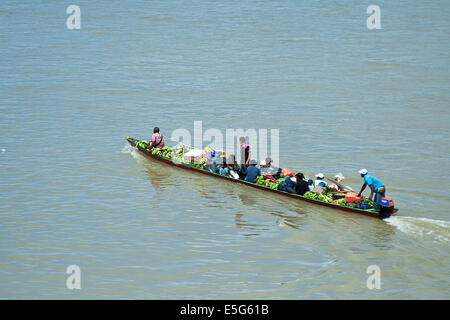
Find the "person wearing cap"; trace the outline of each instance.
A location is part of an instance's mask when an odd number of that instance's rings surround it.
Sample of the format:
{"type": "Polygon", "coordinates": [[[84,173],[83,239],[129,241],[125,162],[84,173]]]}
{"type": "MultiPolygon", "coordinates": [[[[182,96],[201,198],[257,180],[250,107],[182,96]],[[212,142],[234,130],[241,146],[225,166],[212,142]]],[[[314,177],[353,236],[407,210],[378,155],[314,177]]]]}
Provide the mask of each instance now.
{"type": "Polygon", "coordinates": [[[332,188],[338,191],[343,191],[344,189],[344,188],[341,183],[344,178],[344,176],[340,173],[339,173],[333,177],[336,179],[333,181],[334,180],[330,180],[334,182],[329,187],[332,188]]]}
{"type": "Polygon", "coordinates": [[[315,175],[316,179],[314,182],[314,187],[320,186],[323,187],[327,186],[327,182],[324,179],[324,175],[323,173],[319,173],[315,175]]]}
{"type": "Polygon", "coordinates": [[[364,183],[358,195],[359,196],[361,196],[361,194],[365,189],[368,185],[371,190],[371,191],[369,199],[371,202],[374,194],[375,196],[373,200],[375,210],[376,209],[380,208],[378,204],[380,199],[385,196],[385,187],[383,183],[378,179],[368,174],[368,172],[366,169],[362,169],[358,172],[364,180],[364,183]]]}
{"type": "Polygon", "coordinates": [[[247,169],[247,173],[245,179],[245,181],[253,183],[255,182],[256,177],[261,176],[261,172],[259,168],[256,167],[257,162],[255,161],[257,160],[250,160],[249,162],[249,166],[247,169]]]}
{"type": "Polygon", "coordinates": [[[296,176],[295,193],[301,195],[305,195],[303,194],[309,191],[310,191],[309,188],[308,182],[304,180],[304,176],[303,173],[300,172],[296,174],[296,176]]]}
{"type": "Polygon", "coordinates": [[[268,157],[263,161],[265,165],[262,167],[261,171],[264,176],[266,174],[271,175],[276,179],[280,178],[281,170],[281,169],[277,167],[272,165],[273,160],[269,157],[268,157]]]}

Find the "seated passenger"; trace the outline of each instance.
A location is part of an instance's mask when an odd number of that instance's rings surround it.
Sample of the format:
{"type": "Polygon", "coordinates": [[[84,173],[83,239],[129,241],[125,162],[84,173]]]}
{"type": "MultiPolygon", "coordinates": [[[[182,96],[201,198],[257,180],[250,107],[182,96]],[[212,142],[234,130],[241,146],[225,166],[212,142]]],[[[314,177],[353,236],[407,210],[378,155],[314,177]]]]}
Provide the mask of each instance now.
{"type": "Polygon", "coordinates": [[[156,127],[154,128],[154,132],[150,140],[149,146],[148,149],[150,150],[153,148],[163,148],[165,145],[163,136],[159,133],[159,129],[160,128],[156,127]]]}
{"type": "Polygon", "coordinates": [[[266,164],[265,160],[260,160],[260,164],[258,165],[260,165],[260,169],[262,173],[263,173],[265,166],[266,168],[266,164]]]}
{"type": "Polygon", "coordinates": [[[229,174],[229,170],[227,165],[226,162],[223,162],[221,167],[219,171],[219,174],[224,176],[228,176],[229,174]]]}
{"type": "Polygon", "coordinates": [[[261,172],[259,168],[256,167],[257,162],[254,160],[250,160],[252,161],[249,161],[250,166],[248,167],[246,171],[247,171],[245,179],[245,181],[249,182],[254,183],[257,176],[261,176],[261,172]]]}
{"type": "Polygon", "coordinates": [[[342,191],[344,190],[344,186],[342,185],[342,181],[344,178],[344,176],[340,173],[334,176],[335,180],[330,186],[330,188],[332,188],[338,191],[342,191]]]}
{"type": "Polygon", "coordinates": [[[309,188],[308,182],[305,181],[303,173],[297,173],[296,176],[295,192],[300,195],[305,195],[303,194],[309,191],[310,191],[309,188]]]}
{"type": "Polygon", "coordinates": [[[284,180],[280,182],[277,189],[283,191],[285,191],[291,193],[296,193],[295,188],[296,182],[296,178],[289,175],[284,180]]]}
{"type": "Polygon", "coordinates": [[[309,191],[312,191],[314,188],[314,184],[313,180],[310,179],[307,181],[308,185],[309,191]]]}
{"type": "Polygon", "coordinates": [[[228,167],[230,176],[234,178],[235,179],[240,179],[241,176],[239,174],[239,169],[237,163],[234,163],[233,166],[229,167],[231,166],[228,167]]]}
{"type": "Polygon", "coordinates": [[[295,187],[296,185],[296,177],[292,177],[288,176],[285,180],[287,184],[287,192],[292,193],[296,193],[295,187]]]}
{"type": "Polygon", "coordinates": [[[230,176],[231,176],[236,179],[241,179],[242,181],[245,177],[245,173],[243,172],[242,171],[240,166],[238,165],[234,155],[230,155],[228,158],[227,163],[228,168],[230,176]]]}
{"type": "Polygon", "coordinates": [[[262,175],[268,174],[273,176],[276,179],[280,179],[281,169],[277,167],[272,165],[273,160],[269,157],[267,157],[264,162],[265,166],[261,168],[262,175]]]}
{"type": "Polygon", "coordinates": [[[323,187],[327,186],[327,182],[324,179],[324,177],[323,173],[317,173],[319,174],[315,175],[316,179],[314,182],[314,187],[320,186],[323,187]]]}

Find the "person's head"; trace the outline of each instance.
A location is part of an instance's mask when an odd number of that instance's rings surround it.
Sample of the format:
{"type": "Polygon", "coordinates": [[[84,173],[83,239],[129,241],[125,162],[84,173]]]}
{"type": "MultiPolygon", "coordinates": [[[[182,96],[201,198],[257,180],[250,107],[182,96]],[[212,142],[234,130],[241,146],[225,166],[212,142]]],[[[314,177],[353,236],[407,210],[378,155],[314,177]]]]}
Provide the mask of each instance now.
{"type": "Polygon", "coordinates": [[[159,128],[158,127],[154,127],[154,131],[152,132],[156,133],[159,133],[159,128]]]}
{"type": "Polygon", "coordinates": [[[359,173],[361,176],[362,178],[369,172],[365,169],[361,169],[359,172],[359,173]]]}
{"type": "Polygon", "coordinates": [[[256,160],[250,160],[249,164],[252,166],[256,166],[257,163],[256,160]]]}
{"type": "Polygon", "coordinates": [[[297,181],[303,180],[304,178],[304,177],[303,173],[300,172],[296,174],[297,181]]]}
{"type": "Polygon", "coordinates": [[[265,162],[268,167],[271,166],[272,162],[272,159],[269,157],[268,156],[265,160],[265,162]]]}
{"type": "Polygon", "coordinates": [[[319,173],[315,175],[318,180],[323,180],[324,178],[324,177],[323,173],[319,173]]]}
{"type": "Polygon", "coordinates": [[[227,166],[227,163],[226,162],[222,162],[222,163],[221,167],[224,168],[228,167],[227,166]]]}
{"type": "Polygon", "coordinates": [[[309,179],[308,181],[308,185],[313,185],[313,180],[309,179]]]}
{"type": "Polygon", "coordinates": [[[340,173],[336,175],[334,176],[336,177],[334,177],[336,181],[341,182],[343,179],[344,181],[344,176],[340,173]]]}
{"type": "Polygon", "coordinates": [[[240,137],[240,139],[239,140],[241,145],[245,144],[245,138],[244,137],[240,137]]]}
{"type": "Polygon", "coordinates": [[[264,160],[260,160],[260,167],[262,168],[266,166],[266,161],[264,160]]]}

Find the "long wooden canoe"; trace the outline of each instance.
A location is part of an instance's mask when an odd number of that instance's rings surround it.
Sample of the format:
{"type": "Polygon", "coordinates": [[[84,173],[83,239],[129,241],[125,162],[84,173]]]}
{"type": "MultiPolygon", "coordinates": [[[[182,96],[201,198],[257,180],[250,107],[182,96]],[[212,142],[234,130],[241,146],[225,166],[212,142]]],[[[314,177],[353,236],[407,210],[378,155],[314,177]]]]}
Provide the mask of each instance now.
{"type": "Polygon", "coordinates": [[[372,209],[362,209],[349,207],[308,198],[303,196],[269,188],[264,186],[224,176],[186,164],[175,161],[171,159],[160,156],[154,155],[149,151],[140,147],[136,144],[140,141],[126,136],[126,140],[142,154],[149,158],[165,163],[169,165],[206,175],[236,183],[258,189],[278,194],[303,201],[344,211],[352,212],[373,217],[379,217],[379,213],[372,209]]]}

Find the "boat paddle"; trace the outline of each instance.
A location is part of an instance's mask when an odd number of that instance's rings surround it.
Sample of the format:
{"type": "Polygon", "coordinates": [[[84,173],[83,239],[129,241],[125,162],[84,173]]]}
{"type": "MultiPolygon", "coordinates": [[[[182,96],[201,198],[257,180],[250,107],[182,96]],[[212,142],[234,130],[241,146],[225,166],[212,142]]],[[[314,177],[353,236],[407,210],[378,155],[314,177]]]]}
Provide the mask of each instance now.
{"type": "Polygon", "coordinates": [[[345,186],[335,180],[325,177],[325,179],[331,182],[335,183],[335,184],[343,189],[343,192],[354,192],[354,191],[351,187],[345,186]]]}

